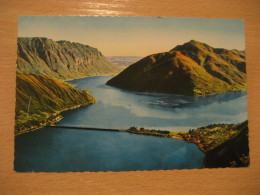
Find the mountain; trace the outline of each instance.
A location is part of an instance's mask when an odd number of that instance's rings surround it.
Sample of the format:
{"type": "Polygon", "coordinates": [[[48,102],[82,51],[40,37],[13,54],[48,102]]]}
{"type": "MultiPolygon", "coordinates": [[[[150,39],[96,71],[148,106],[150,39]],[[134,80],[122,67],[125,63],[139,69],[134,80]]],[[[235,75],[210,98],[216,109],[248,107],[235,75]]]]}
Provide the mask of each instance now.
{"type": "Polygon", "coordinates": [[[16,79],[17,86],[16,87],[16,133],[18,133],[26,128],[32,128],[32,126],[37,127],[41,123],[46,123],[47,120],[54,119],[62,111],[74,108],[81,106],[85,106],[96,102],[96,100],[89,92],[73,88],[70,84],[42,75],[25,75],[17,74],[16,79]]]}
{"type": "Polygon", "coordinates": [[[107,59],[112,63],[119,66],[128,66],[138,61],[144,57],[136,56],[107,56],[107,59]]]}
{"type": "Polygon", "coordinates": [[[240,124],[236,127],[234,128],[240,131],[238,135],[231,139],[227,141],[206,153],[204,161],[204,164],[206,168],[213,168],[228,167],[233,166],[231,167],[236,167],[249,166],[249,153],[248,132],[248,121],[247,121],[240,124]]]}
{"type": "Polygon", "coordinates": [[[206,44],[192,40],[184,44],[177,46],[168,52],[166,52],[150,55],[131,65],[119,74],[107,82],[108,85],[129,90],[180,94],[193,96],[214,94],[231,91],[240,91],[246,89],[246,73],[245,54],[236,50],[231,50],[214,48],[206,44]]]}
{"type": "Polygon", "coordinates": [[[19,37],[18,40],[18,44],[17,73],[24,74],[41,74],[64,80],[78,78],[88,76],[104,75],[108,75],[117,74],[121,70],[119,66],[114,65],[107,60],[102,54],[102,53],[95,48],[85,45],[77,43],[72,43],[68,41],[54,41],[50,39],[46,38],[40,38],[36,37],[32,38],[23,38],[19,37]]]}

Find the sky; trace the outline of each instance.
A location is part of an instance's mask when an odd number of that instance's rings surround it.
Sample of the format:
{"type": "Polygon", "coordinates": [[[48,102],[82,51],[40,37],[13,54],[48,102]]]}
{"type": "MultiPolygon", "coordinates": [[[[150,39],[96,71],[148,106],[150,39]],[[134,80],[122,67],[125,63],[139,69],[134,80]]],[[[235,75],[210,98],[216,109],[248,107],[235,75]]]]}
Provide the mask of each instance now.
{"type": "Polygon", "coordinates": [[[90,16],[20,16],[18,24],[18,37],[46,37],[56,41],[63,40],[85,44],[96,48],[106,56],[145,56],[156,53],[168,51],[176,46],[192,40],[200,41],[214,47],[220,48],[244,50],[245,48],[244,25],[244,21],[236,19],[219,19],[197,18],[155,17],[124,17],[90,16]]]}

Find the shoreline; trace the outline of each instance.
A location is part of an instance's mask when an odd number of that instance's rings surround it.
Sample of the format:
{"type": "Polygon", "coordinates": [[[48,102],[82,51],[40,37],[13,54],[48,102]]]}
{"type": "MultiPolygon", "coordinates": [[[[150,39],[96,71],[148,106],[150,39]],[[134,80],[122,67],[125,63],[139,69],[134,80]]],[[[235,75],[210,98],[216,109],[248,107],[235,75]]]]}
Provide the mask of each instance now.
{"type": "Polygon", "coordinates": [[[248,128],[248,122],[246,119],[246,121],[234,124],[211,124],[207,126],[194,129],[191,129],[187,132],[174,132],[159,130],[151,130],[142,128],[132,127],[127,130],[127,132],[137,134],[150,135],[155,136],[166,137],[179,140],[182,140],[188,143],[192,143],[197,145],[200,150],[206,154],[207,153],[213,150],[223,144],[232,140],[238,136],[241,132],[241,128],[248,128]]]}
{"type": "Polygon", "coordinates": [[[216,93],[202,94],[192,94],[176,93],[165,91],[161,91],[147,90],[143,90],[131,89],[108,83],[111,80],[108,80],[106,84],[106,85],[117,88],[123,90],[129,91],[132,92],[138,92],[151,93],[155,93],[171,95],[178,95],[192,97],[205,97],[214,96],[226,93],[231,93],[242,92],[246,92],[247,94],[247,88],[244,88],[240,90],[234,90],[224,91],[216,93]]]}
{"type": "MultiPolygon", "coordinates": [[[[139,132],[137,131],[127,130],[125,131],[131,133],[135,134],[151,136],[155,136],[168,138],[180,140],[185,141],[187,143],[192,143],[198,146],[198,147],[202,152],[206,154],[208,151],[203,148],[205,147],[201,144],[196,142],[191,139],[185,139],[180,136],[174,135],[164,134],[160,134],[160,132],[158,129],[158,133],[155,134],[151,131],[150,133],[149,130],[145,131],[139,131],[139,132]]],[[[177,131],[176,134],[178,133],[177,131]]],[[[184,133],[183,131],[182,133],[184,133]]]]}
{"type": "Polygon", "coordinates": [[[208,151],[207,151],[203,149],[203,145],[198,143],[191,140],[186,140],[180,137],[176,136],[172,136],[171,138],[179,140],[182,140],[186,142],[187,143],[192,143],[198,146],[198,147],[202,152],[206,154],[208,151]]]}
{"type": "MultiPolygon", "coordinates": [[[[167,132],[169,131],[159,130],[152,130],[138,131],[127,129],[112,129],[106,128],[88,127],[81,127],[73,126],[55,125],[53,122],[52,124],[48,124],[47,127],[56,128],[70,129],[81,130],[87,130],[100,131],[104,131],[123,132],[140,135],[151,136],[162,137],[169,138],[173,139],[182,140],[188,143],[192,143],[197,145],[202,152],[206,153],[207,151],[203,149],[203,145],[196,142],[191,139],[184,139],[183,137],[174,135],[166,134],[163,132],[167,132]],[[156,132],[156,133],[153,132],[157,131],[156,132]]],[[[175,132],[170,132],[173,133],[175,132]]],[[[177,131],[176,134],[178,133],[177,131]]],[[[186,132],[181,132],[184,133],[186,132]]]]}
{"type": "Polygon", "coordinates": [[[125,132],[133,134],[137,134],[147,136],[155,136],[163,138],[168,138],[177,140],[181,140],[187,143],[191,143],[196,145],[200,151],[204,153],[205,156],[203,164],[203,168],[232,167],[244,167],[249,166],[250,160],[248,149],[248,128],[247,121],[241,123],[229,125],[221,124],[216,125],[211,125],[186,132],[172,132],[160,130],[149,130],[141,128],[132,127],[128,129],[108,129],[104,128],[84,127],[62,126],[57,125],[53,125],[62,119],[62,116],[58,114],[57,117],[52,120],[47,122],[42,126],[36,127],[33,129],[27,129],[16,135],[18,135],[33,131],[48,125],[51,125],[47,127],[70,129],[80,130],[103,131],[125,132]],[[218,131],[214,136],[225,131],[230,130],[231,128],[233,132],[235,128],[237,132],[232,135],[229,134],[228,138],[224,136],[221,141],[216,138],[212,139],[212,131],[218,131]],[[193,134],[195,132],[201,136],[205,136],[205,138],[200,138],[193,134]],[[235,154],[231,159],[227,159],[227,155],[232,155],[235,154]],[[209,131],[208,134],[202,133],[201,130],[209,131]],[[241,144],[244,145],[241,150],[241,144]],[[190,137],[190,135],[194,135],[194,137],[190,137]],[[221,154],[219,157],[219,152],[221,154]],[[212,144],[210,143],[215,142],[212,144]]]}
{"type": "MultiPolygon", "coordinates": [[[[238,135],[239,133],[232,136],[225,140],[221,143],[216,143],[212,146],[213,145],[210,146],[207,142],[203,142],[203,140],[202,139],[189,136],[189,132],[172,132],[165,130],[151,130],[140,128],[132,127],[128,129],[108,129],[104,128],[84,127],[80,127],[60,126],[56,126],[55,123],[56,123],[63,119],[63,117],[59,114],[62,112],[74,109],[85,106],[83,105],[78,105],[63,110],[55,113],[55,118],[48,120],[43,124],[29,128],[22,129],[15,132],[15,136],[39,129],[47,126],[54,127],[59,127],[68,129],[69,128],[74,129],[91,130],[95,130],[104,131],[109,130],[119,132],[124,132],[141,135],[162,137],[174,139],[181,140],[185,141],[187,143],[191,143],[196,144],[201,151],[206,154],[208,152],[212,150],[222,144],[232,139],[238,135]]],[[[242,122],[243,123],[233,124],[225,124],[223,125],[232,126],[244,123],[242,122]]],[[[194,131],[202,129],[198,128],[194,131]]],[[[90,105],[89,103],[88,105],[84,105],[86,106],[90,105]]]]}
{"type": "Polygon", "coordinates": [[[85,76],[76,78],[63,80],[65,82],[71,81],[79,79],[87,78],[94,77],[101,77],[110,76],[114,76],[117,74],[108,74],[106,75],[96,75],[92,76],[94,75],[90,76],[85,76]]]}
{"type": "MultiPolygon", "coordinates": [[[[167,92],[162,92],[150,91],[134,90],[123,88],[115,86],[106,83],[104,84],[113,87],[115,87],[121,89],[133,92],[140,92],[157,93],[164,94],[175,95],[179,95],[193,97],[201,97],[210,96],[214,96],[226,93],[246,92],[247,94],[247,88],[244,88],[240,90],[233,90],[220,92],[216,93],[204,94],[197,94],[191,95],[175,93],[167,92]]],[[[118,75],[118,73],[115,73],[115,74],[99,75],[85,76],[77,78],[65,80],[62,81],[66,82],[81,79],[92,77],[97,77],[114,76],[118,75]]],[[[74,87],[77,86],[76,84],[74,87]]]]}
{"type": "Polygon", "coordinates": [[[40,129],[50,125],[52,125],[62,120],[63,119],[63,115],[62,117],[61,113],[70,110],[77,109],[77,108],[89,106],[90,105],[95,103],[92,103],[88,104],[81,104],[67,108],[66,108],[62,110],[54,112],[50,118],[46,119],[46,122],[44,123],[40,123],[39,125],[30,127],[30,128],[16,129],[14,131],[16,136],[23,134],[40,129]],[[55,117],[54,118],[50,119],[51,117],[55,117]]]}

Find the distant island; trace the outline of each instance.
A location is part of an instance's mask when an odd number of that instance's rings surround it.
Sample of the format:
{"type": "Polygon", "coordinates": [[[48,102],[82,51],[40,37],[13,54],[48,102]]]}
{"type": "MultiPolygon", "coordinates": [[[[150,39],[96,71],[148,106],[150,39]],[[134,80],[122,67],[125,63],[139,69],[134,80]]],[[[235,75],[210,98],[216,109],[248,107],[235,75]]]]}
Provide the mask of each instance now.
{"type": "Polygon", "coordinates": [[[215,94],[232,91],[242,91],[246,90],[246,71],[245,54],[237,50],[231,50],[214,48],[204,43],[192,40],[182,45],[179,45],[169,51],[148,56],[131,65],[106,83],[108,85],[128,90],[150,92],[154,92],[180,94],[192,96],[198,96],[215,94]]]}

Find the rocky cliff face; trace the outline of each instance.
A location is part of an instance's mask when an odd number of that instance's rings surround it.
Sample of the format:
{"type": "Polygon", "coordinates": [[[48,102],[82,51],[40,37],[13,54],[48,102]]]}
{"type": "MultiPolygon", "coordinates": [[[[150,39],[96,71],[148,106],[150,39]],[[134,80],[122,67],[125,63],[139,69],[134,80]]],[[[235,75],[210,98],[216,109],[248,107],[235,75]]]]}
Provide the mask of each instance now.
{"type": "Polygon", "coordinates": [[[130,90],[154,92],[171,93],[189,95],[207,95],[231,91],[236,91],[245,90],[246,86],[246,73],[245,54],[236,50],[219,49],[211,47],[209,45],[192,40],[182,45],[177,46],[168,52],[165,52],[148,56],[131,65],[118,75],[107,82],[108,85],[130,90]]]}
{"type": "Polygon", "coordinates": [[[110,75],[118,73],[121,69],[119,67],[112,64],[103,56],[101,52],[96,49],[89,46],[77,43],[72,43],[68,41],[54,41],[50,39],[44,38],[18,38],[18,48],[17,69],[17,73],[26,74],[40,74],[49,76],[61,79],[72,79],[87,76],[106,75],[110,75]]]}

